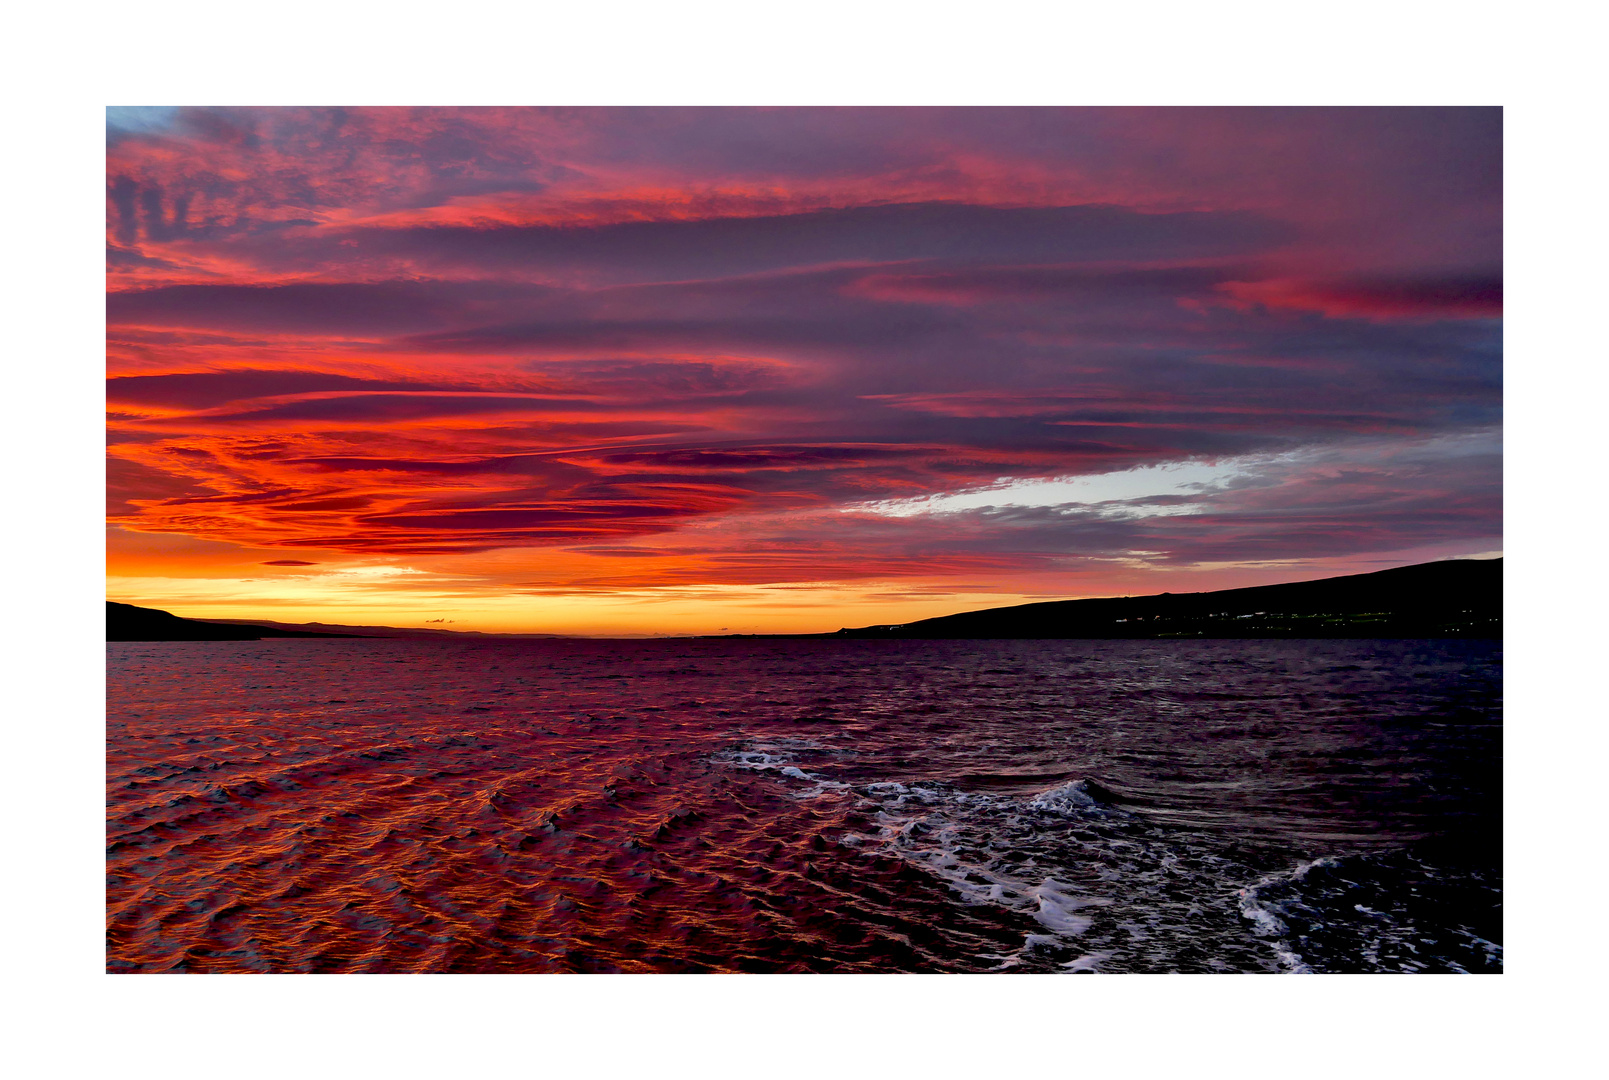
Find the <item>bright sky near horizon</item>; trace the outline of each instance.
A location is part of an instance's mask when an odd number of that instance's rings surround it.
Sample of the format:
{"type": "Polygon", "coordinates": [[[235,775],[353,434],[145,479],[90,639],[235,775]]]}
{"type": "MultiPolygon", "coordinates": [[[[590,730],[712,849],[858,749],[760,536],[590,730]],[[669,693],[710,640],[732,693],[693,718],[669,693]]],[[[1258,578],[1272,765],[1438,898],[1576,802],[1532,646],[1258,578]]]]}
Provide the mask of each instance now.
{"type": "Polygon", "coordinates": [[[194,109],[108,109],[109,598],[199,616],[597,634],[821,631],[1049,598],[1212,589],[1325,576],[1501,549],[1501,111],[1496,109],[937,109],[194,109]]]}

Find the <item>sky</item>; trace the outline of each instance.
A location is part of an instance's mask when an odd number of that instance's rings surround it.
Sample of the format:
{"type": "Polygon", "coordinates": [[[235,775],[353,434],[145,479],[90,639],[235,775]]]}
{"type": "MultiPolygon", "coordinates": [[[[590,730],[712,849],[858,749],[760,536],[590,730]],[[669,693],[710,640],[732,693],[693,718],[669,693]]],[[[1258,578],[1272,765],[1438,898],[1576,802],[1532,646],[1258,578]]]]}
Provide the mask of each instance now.
{"type": "Polygon", "coordinates": [[[820,632],[1045,599],[1205,590],[1321,577],[1501,551],[1502,114],[1487,108],[151,109],[107,110],[108,598],[195,616],[581,634],[820,632]]]}

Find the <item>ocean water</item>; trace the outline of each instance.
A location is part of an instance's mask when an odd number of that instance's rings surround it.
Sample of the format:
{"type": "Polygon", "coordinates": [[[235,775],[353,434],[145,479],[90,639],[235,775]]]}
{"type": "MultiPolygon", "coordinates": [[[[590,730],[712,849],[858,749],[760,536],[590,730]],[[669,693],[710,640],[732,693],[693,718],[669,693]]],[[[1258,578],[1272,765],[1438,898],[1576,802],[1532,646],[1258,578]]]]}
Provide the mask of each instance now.
{"type": "Polygon", "coordinates": [[[1491,641],[837,641],[826,640],[448,641],[292,640],[108,644],[108,972],[1496,972],[1501,970],[1501,648],[1491,641]]]}

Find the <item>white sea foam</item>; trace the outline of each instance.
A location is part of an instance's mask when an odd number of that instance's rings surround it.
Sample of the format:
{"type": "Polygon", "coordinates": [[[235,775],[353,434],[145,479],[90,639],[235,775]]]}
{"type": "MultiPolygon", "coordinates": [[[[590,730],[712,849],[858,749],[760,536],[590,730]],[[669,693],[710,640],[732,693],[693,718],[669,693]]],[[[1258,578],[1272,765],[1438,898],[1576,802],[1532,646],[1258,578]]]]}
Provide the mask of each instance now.
{"type": "MultiPolygon", "coordinates": [[[[849,784],[827,779],[799,763],[813,751],[782,747],[771,741],[751,744],[725,758],[740,767],[767,771],[785,781],[792,797],[848,799],[867,824],[846,829],[839,842],[862,853],[896,857],[942,882],[962,904],[986,905],[1031,919],[1020,947],[1008,956],[978,954],[1009,968],[1058,969],[1065,972],[1132,969],[1135,957],[1154,956],[1174,942],[1241,927],[1240,968],[1307,973],[1336,967],[1326,951],[1336,934],[1356,934],[1352,960],[1367,970],[1479,970],[1486,956],[1500,956],[1501,947],[1462,931],[1476,962],[1440,956],[1419,961],[1418,929],[1351,882],[1353,857],[1314,859],[1240,887],[1247,869],[1238,859],[1189,842],[1185,834],[1160,832],[1146,816],[1116,805],[1098,782],[1080,778],[1025,795],[959,790],[944,782],[907,780],[849,784]],[[1335,923],[1334,904],[1343,903],[1347,922],[1335,923]],[[1310,941],[1313,926],[1324,926],[1327,932],[1310,941]]],[[[1206,964],[1232,970],[1231,964],[1209,958],[1206,964]]]]}
{"type": "Polygon", "coordinates": [[[1066,783],[1036,795],[1028,804],[1032,809],[1059,813],[1078,812],[1086,812],[1102,805],[1087,792],[1084,781],[1079,780],[1066,783]]]}
{"type": "Polygon", "coordinates": [[[1290,928],[1284,917],[1290,913],[1287,904],[1267,898],[1264,894],[1272,887],[1302,882],[1312,870],[1318,867],[1335,867],[1336,859],[1327,857],[1305,862],[1290,870],[1266,876],[1239,892],[1239,909],[1242,915],[1253,923],[1255,934],[1269,939],[1281,967],[1289,973],[1302,974],[1314,974],[1314,969],[1292,948],[1288,938],[1290,928]]]}
{"type": "Polygon", "coordinates": [[[1093,919],[1082,910],[1110,904],[1107,898],[1083,895],[1073,886],[1052,877],[1027,876],[1034,864],[1009,849],[979,844],[979,830],[1036,833],[1043,815],[1063,817],[1085,811],[1099,816],[1100,804],[1075,782],[1026,800],[990,794],[957,791],[941,785],[884,781],[857,787],[877,827],[875,835],[849,834],[843,839],[847,845],[894,856],[921,868],[945,883],[963,902],[998,906],[1030,916],[1045,931],[1026,934],[1022,947],[1014,957],[989,957],[1006,960],[1005,967],[1016,966],[1028,953],[1064,947],[1091,928],[1093,919]]]}
{"type": "Polygon", "coordinates": [[[1076,958],[1060,965],[1064,969],[1070,972],[1094,972],[1099,970],[1100,964],[1109,959],[1111,954],[1101,952],[1093,952],[1076,958]]]}
{"type": "Polygon", "coordinates": [[[1333,970],[1336,940],[1348,941],[1352,954],[1345,958],[1346,970],[1391,971],[1452,971],[1491,970],[1501,963],[1502,947],[1476,934],[1466,926],[1446,925],[1444,907],[1434,899],[1443,888],[1456,897],[1459,889],[1490,888],[1475,879],[1400,853],[1387,855],[1363,854],[1315,859],[1281,873],[1269,875],[1239,892],[1239,913],[1252,922],[1255,934],[1269,942],[1287,971],[1333,970]]]}
{"type": "Polygon", "coordinates": [[[1026,893],[1037,900],[1038,910],[1034,917],[1044,926],[1061,936],[1077,936],[1087,932],[1093,921],[1087,916],[1076,914],[1082,908],[1101,905],[1107,902],[1102,899],[1076,895],[1067,891],[1068,887],[1054,879],[1049,878],[1026,893]]]}
{"type": "Polygon", "coordinates": [[[713,755],[714,759],[745,770],[775,772],[780,775],[814,784],[813,788],[795,792],[796,797],[807,799],[829,792],[845,790],[848,785],[808,772],[797,766],[792,752],[821,750],[816,745],[789,739],[786,746],[769,743],[720,751],[713,755]]]}

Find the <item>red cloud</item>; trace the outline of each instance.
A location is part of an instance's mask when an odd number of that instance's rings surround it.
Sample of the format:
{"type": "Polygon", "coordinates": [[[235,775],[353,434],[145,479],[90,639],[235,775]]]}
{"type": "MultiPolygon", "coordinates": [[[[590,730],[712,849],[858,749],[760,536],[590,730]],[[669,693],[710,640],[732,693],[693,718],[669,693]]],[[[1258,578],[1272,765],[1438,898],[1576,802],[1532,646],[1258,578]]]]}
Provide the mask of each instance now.
{"type": "Polygon", "coordinates": [[[1385,279],[1321,282],[1278,280],[1249,282],[1233,281],[1222,284],[1219,289],[1239,303],[1270,308],[1315,311],[1333,318],[1399,319],[1498,318],[1502,313],[1503,289],[1500,277],[1456,277],[1452,278],[1385,279]]]}
{"type": "MultiPolygon", "coordinates": [[[[125,527],[283,550],[381,555],[502,552],[524,569],[498,579],[538,590],[564,547],[634,555],[642,580],[691,584],[1046,570],[1071,553],[1319,552],[1492,530],[1497,515],[1478,470],[1445,464],[1439,488],[1405,458],[1375,481],[1302,474],[1269,503],[1223,495],[1213,512],[1126,524],[1025,510],[904,524],[851,510],[865,501],[1184,460],[1343,445],[1386,432],[1410,441],[1498,422],[1497,281],[1497,114],[1489,110],[1191,110],[823,110],[190,109],[165,131],[117,137],[107,151],[113,512],[125,527]]],[[[636,579],[624,572],[564,580],[584,590],[636,579]]]]}

